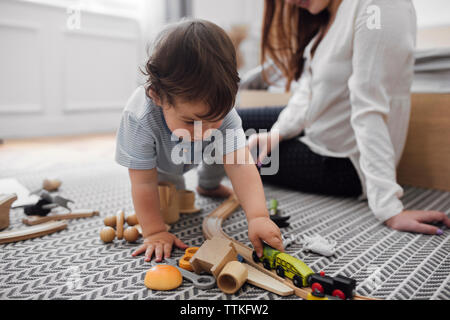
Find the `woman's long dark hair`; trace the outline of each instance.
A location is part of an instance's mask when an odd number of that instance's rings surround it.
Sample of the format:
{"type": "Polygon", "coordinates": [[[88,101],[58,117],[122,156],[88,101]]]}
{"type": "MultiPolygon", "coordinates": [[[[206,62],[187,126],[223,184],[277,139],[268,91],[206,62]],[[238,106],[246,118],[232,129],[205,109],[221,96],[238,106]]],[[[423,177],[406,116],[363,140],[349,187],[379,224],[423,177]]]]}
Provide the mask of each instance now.
{"type": "MultiPolygon", "coordinates": [[[[303,55],[305,48],[318,32],[322,32],[323,28],[329,21],[329,15],[328,10],[324,10],[320,13],[316,15],[312,15],[306,10],[291,4],[285,3],[285,0],[265,0],[264,14],[262,31],[261,54],[261,63],[264,64],[269,57],[281,71],[286,79],[286,91],[288,91],[293,80],[298,80],[303,70],[304,64],[304,60],[303,55]]],[[[313,53],[323,37],[319,36],[312,49],[313,53]]],[[[267,78],[263,72],[266,82],[267,78]]]]}

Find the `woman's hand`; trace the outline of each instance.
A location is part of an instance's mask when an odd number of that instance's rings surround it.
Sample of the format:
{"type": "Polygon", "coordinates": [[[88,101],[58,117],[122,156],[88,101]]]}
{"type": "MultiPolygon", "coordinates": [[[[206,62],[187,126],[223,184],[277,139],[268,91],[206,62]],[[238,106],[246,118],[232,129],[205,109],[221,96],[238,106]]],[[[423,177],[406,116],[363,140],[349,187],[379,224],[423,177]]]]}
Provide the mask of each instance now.
{"type": "Polygon", "coordinates": [[[259,155],[257,161],[258,166],[263,163],[263,161],[266,157],[272,150],[278,146],[282,139],[282,137],[278,133],[272,132],[261,133],[252,135],[249,139],[248,146],[249,150],[251,150],[257,146],[259,146],[259,155]]]}
{"type": "Polygon", "coordinates": [[[269,245],[277,250],[284,251],[281,233],[277,225],[268,217],[257,217],[248,221],[248,235],[251,242],[258,256],[261,257],[263,253],[263,245],[262,241],[264,241],[269,245]]]}
{"type": "Polygon", "coordinates": [[[145,252],[145,261],[150,261],[154,252],[156,261],[159,262],[163,260],[162,257],[164,252],[164,258],[169,258],[172,250],[173,244],[179,248],[184,250],[189,247],[180,240],[173,234],[166,231],[156,233],[146,237],[143,244],[131,254],[135,256],[145,252]]]}
{"type": "Polygon", "coordinates": [[[403,231],[415,232],[433,235],[439,235],[443,233],[443,231],[437,227],[426,223],[441,222],[445,224],[450,229],[450,219],[445,213],[436,211],[404,211],[385,221],[386,225],[396,230],[403,231]]]}

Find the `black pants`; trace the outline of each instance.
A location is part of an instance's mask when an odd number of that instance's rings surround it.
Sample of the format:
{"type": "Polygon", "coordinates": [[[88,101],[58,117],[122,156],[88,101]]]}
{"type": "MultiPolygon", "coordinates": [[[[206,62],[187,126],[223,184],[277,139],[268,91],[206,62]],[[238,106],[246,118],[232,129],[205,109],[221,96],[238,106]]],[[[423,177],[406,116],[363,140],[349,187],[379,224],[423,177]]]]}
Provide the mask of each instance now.
{"type": "MultiPolygon", "coordinates": [[[[308,146],[301,142],[298,137],[281,142],[279,146],[279,171],[274,175],[261,175],[263,182],[293,189],[303,192],[337,196],[359,196],[362,192],[361,182],[357,173],[350,159],[321,156],[311,151],[308,146]]],[[[238,109],[237,110],[241,118],[244,131],[248,129],[254,129],[257,131],[263,129],[269,130],[277,119],[282,109],[281,107],[266,107],[262,108],[238,109]]]]}

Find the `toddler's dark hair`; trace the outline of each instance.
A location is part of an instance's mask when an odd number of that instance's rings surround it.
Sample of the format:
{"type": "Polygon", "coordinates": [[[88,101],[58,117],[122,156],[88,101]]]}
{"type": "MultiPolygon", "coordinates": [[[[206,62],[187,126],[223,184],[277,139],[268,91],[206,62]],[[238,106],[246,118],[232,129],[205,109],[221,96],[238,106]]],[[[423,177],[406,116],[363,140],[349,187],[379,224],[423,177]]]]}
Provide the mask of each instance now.
{"type": "Polygon", "coordinates": [[[235,49],[230,39],[224,30],[212,22],[196,19],[186,19],[168,26],[156,37],[144,74],[148,76],[146,83],[146,93],[149,97],[149,91],[153,90],[161,99],[173,105],[175,98],[185,102],[200,101],[206,104],[209,108],[207,114],[199,115],[204,120],[220,120],[233,108],[240,80],[237,69],[235,49]]]}

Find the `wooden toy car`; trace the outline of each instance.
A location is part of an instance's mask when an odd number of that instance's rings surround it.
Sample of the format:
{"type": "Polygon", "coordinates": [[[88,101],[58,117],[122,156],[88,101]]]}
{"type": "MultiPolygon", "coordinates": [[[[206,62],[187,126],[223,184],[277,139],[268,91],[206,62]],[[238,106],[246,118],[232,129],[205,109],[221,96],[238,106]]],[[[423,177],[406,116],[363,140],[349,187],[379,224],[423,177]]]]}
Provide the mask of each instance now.
{"type": "Polygon", "coordinates": [[[266,244],[264,244],[263,255],[260,259],[254,250],[252,257],[256,263],[262,262],[265,268],[269,270],[276,269],[276,273],[281,277],[289,277],[298,288],[310,286],[313,292],[319,294],[327,295],[334,298],[338,298],[344,300],[353,298],[355,294],[356,280],[340,275],[334,277],[326,276],[324,272],[315,273],[302,261],[285,253],[283,253],[273,248],[266,244]]]}
{"type": "Polygon", "coordinates": [[[356,286],[356,280],[340,275],[334,277],[326,276],[323,271],[318,274],[317,273],[312,275],[308,278],[309,283],[313,292],[319,291],[323,294],[328,295],[339,298],[343,300],[347,299],[351,299],[354,297],[354,293],[356,286]]]}
{"type": "Polygon", "coordinates": [[[260,259],[257,255],[255,250],[253,253],[253,260],[256,262],[262,262],[266,269],[276,269],[277,274],[281,277],[287,277],[292,280],[295,286],[300,287],[305,287],[309,285],[309,279],[314,273],[305,263],[300,260],[285,253],[283,253],[265,244],[263,250],[263,255],[260,259]]]}

